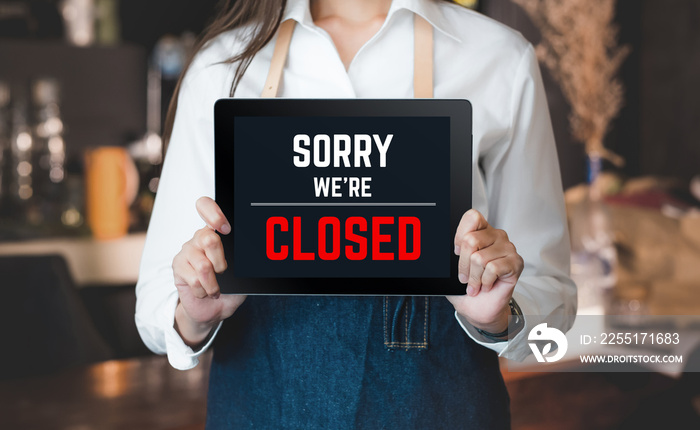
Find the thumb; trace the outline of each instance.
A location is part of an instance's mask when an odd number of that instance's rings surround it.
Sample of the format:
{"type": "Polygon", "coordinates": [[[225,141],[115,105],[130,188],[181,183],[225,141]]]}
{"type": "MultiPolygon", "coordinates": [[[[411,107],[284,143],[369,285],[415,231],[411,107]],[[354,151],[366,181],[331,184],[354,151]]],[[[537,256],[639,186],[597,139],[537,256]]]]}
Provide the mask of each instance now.
{"type": "Polygon", "coordinates": [[[228,234],[231,232],[231,228],[230,224],[217,203],[209,197],[200,197],[196,202],[196,208],[199,215],[209,227],[223,234],[228,234]]]}

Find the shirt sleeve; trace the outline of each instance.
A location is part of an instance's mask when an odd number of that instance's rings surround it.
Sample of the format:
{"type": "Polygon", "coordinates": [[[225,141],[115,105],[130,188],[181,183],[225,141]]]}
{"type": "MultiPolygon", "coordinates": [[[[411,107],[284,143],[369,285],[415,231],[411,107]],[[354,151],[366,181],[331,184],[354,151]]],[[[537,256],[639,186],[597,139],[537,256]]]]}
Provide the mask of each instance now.
{"type": "Polygon", "coordinates": [[[531,328],[544,322],[565,332],[570,329],[575,318],[577,301],[576,286],[570,278],[570,247],[559,165],[547,102],[538,63],[533,47],[528,44],[516,72],[512,91],[510,131],[503,142],[492,147],[480,157],[480,167],[485,178],[488,203],[488,221],[492,226],[506,231],[526,264],[513,293],[513,297],[520,307],[525,318],[525,326],[517,336],[506,342],[492,342],[478,334],[468,322],[456,314],[457,319],[468,335],[478,343],[509,359],[522,360],[532,352],[526,341],[531,328]]]}
{"type": "Polygon", "coordinates": [[[136,291],[137,298],[135,320],[138,331],[147,347],[157,354],[167,354],[169,361],[174,368],[185,370],[198,365],[198,356],[205,352],[211,344],[221,324],[215,330],[204,347],[195,352],[185,344],[174,328],[174,318],[178,297],[171,265],[174,257],[197,230],[206,225],[196,212],[195,203],[198,198],[204,196],[214,197],[214,159],[213,106],[202,99],[202,93],[206,92],[205,74],[191,69],[183,81],[179,95],[178,105],[171,138],[164,163],[142,257],[136,291]]]}

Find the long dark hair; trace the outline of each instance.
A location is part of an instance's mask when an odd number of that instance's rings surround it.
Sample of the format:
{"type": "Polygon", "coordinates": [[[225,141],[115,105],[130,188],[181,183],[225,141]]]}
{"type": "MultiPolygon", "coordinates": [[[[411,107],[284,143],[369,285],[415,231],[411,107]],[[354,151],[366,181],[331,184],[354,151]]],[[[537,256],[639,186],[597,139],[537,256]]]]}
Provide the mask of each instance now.
{"type": "Polygon", "coordinates": [[[178,103],[178,97],[183,79],[197,53],[216,37],[225,32],[243,26],[252,25],[251,36],[242,51],[222,62],[237,65],[230,91],[230,97],[234,94],[239,82],[256,54],[273,38],[281,22],[288,0],[222,0],[217,7],[218,11],[213,21],[208,25],[195,44],[177,83],[166,114],[163,135],[163,154],[167,149],[167,145],[171,135],[178,103]]]}

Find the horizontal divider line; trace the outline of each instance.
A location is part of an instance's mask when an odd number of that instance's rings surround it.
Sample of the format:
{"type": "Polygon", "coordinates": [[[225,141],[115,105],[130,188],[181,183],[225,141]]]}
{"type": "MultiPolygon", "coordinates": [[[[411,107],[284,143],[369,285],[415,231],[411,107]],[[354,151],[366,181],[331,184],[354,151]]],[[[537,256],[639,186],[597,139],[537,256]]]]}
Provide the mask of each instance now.
{"type": "Polygon", "coordinates": [[[388,207],[434,207],[438,205],[435,203],[382,203],[378,202],[374,203],[304,203],[300,202],[294,203],[260,203],[256,202],[249,205],[252,207],[379,207],[383,206],[388,207]]]}

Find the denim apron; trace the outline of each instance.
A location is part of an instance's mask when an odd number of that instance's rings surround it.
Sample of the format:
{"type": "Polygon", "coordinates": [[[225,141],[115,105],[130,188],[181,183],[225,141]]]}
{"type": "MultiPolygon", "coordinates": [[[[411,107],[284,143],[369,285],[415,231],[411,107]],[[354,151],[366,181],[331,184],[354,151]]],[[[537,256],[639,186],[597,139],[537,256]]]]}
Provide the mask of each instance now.
{"type": "MultiPolygon", "coordinates": [[[[223,325],[215,341],[208,393],[207,429],[506,429],[510,428],[509,400],[495,352],[478,345],[467,336],[454,318],[454,308],[445,297],[249,296],[242,306],[223,325]]],[[[416,50],[414,89],[416,97],[432,97],[432,26],[416,14],[415,28],[416,50]]],[[[292,20],[281,25],[263,96],[275,96],[294,25],[292,20]]]]}

